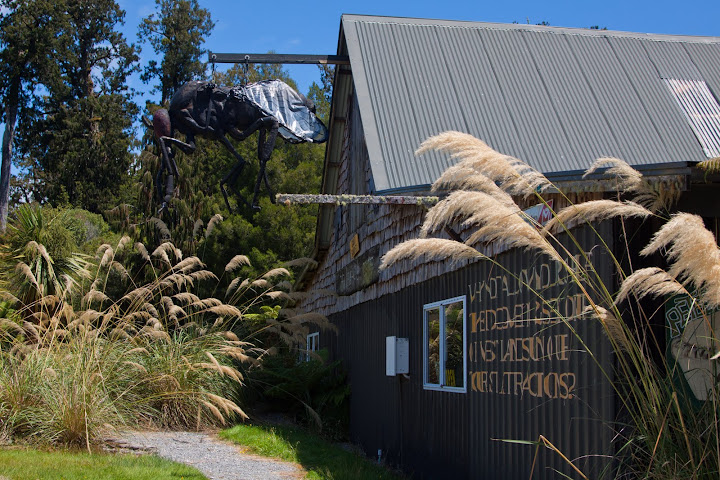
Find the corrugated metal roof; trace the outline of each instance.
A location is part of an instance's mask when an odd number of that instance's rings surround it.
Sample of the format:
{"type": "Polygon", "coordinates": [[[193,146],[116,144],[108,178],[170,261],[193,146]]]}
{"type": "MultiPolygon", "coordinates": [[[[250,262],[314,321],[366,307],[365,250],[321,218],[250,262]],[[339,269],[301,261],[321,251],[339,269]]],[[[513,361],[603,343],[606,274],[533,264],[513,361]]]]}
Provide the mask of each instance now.
{"type": "Polygon", "coordinates": [[[429,154],[415,159],[413,152],[426,137],[451,129],[470,133],[502,152],[519,157],[544,172],[583,170],[599,156],[617,156],[637,165],[684,161],[700,161],[707,158],[686,117],[662,79],[704,81],[717,99],[720,95],[720,38],[670,36],[518,25],[345,15],[341,24],[350,60],[377,193],[425,189],[453,162],[444,155],[429,154]]]}

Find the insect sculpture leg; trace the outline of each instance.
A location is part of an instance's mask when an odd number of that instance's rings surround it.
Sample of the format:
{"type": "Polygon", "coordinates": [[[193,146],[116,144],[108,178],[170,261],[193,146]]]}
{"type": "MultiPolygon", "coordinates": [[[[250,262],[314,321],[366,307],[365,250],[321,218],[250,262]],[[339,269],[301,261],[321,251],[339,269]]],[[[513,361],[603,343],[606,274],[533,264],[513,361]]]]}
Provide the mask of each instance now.
{"type": "Polygon", "coordinates": [[[173,156],[169,146],[165,143],[164,139],[165,137],[158,138],[158,143],[160,148],[162,161],[156,177],[156,184],[158,189],[158,193],[161,195],[163,200],[159,213],[166,210],[172,196],[174,189],[174,177],[177,172],[177,168],[174,164],[173,156]],[[162,196],[161,185],[163,171],[167,171],[167,175],[165,179],[165,195],[162,196]]]}
{"type": "Polygon", "coordinates": [[[224,135],[220,137],[220,139],[227,149],[234,155],[237,160],[237,162],[229,172],[223,178],[220,183],[220,188],[229,211],[234,212],[230,205],[227,191],[225,185],[228,184],[233,191],[246,205],[251,206],[240,194],[236,189],[235,185],[239,176],[247,162],[242,157],[234,148],[228,139],[224,135]]]}
{"type": "MultiPolygon", "coordinates": [[[[257,208],[256,201],[259,188],[259,179],[255,189],[255,195],[251,204],[241,197],[235,186],[236,183],[246,163],[246,162],[234,148],[230,142],[223,134],[217,137],[235,157],[238,161],[232,169],[223,179],[220,184],[221,189],[228,209],[232,212],[229,202],[225,185],[228,183],[235,193],[242,199],[244,203],[252,208],[257,208]]],[[[254,121],[247,129],[241,131],[233,127],[226,132],[235,139],[241,141],[245,139],[256,131],[260,130],[262,135],[263,128],[278,123],[273,117],[264,117],[254,121]]],[[[275,127],[275,134],[272,138],[272,144],[267,155],[268,160],[272,151],[277,131],[277,127],[275,127]]],[[[261,172],[264,176],[264,164],[261,159],[261,172]]],[[[264,158],[260,153],[260,147],[258,152],[259,158],[264,158]]]]}
{"type": "Polygon", "coordinates": [[[257,209],[257,199],[259,192],[261,179],[264,180],[265,185],[270,197],[271,202],[275,203],[274,193],[271,188],[267,177],[266,166],[267,162],[270,158],[273,151],[277,137],[279,125],[276,119],[270,119],[268,127],[260,130],[258,141],[258,157],[260,169],[257,177],[252,205],[257,209]],[[267,132],[267,141],[266,139],[267,132]]]}

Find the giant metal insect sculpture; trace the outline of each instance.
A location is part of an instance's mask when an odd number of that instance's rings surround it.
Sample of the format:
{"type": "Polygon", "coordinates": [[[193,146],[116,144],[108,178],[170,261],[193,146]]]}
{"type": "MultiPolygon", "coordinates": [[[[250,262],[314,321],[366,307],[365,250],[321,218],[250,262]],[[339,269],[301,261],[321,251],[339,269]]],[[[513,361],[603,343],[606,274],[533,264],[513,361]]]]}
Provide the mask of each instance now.
{"type": "Polygon", "coordinates": [[[160,109],[156,111],[151,122],[144,118],[146,125],[154,130],[154,135],[160,151],[161,163],[156,178],[157,192],[163,201],[161,211],[166,209],[174,191],[174,180],[179,174],[172,146],[176,146],[185,153],[193,153],[196,148],[194,138],[198,135],[220,141],[238,161],[219,183],[228,209],[232,211],[225,186],[229,185],[238,196],[252,208],[258,208],[257,203],[261,182],[263,180],[274,204],[275,200],[266,173],[266,164],[272,154],[278,134],[289,143],[321,143],[327,141],[327,127],[316,117],[314,104],[280,80],[269,80],[251,84],[229,87],[221,87],[205,81],[189,81],[178,89],[172,98],[168,109],[160,109]],[[234,186],[247,163],[235,149],[225,134],[240,142],[245,139],[258,130],[258,150],[259,170],[251,204],[241,197],[234,186]],[[176,131],[186,136],[185,142],[173,137],[176,131]],[[166,173],[164,197],[162,189],[164,173],[166,173]]]}

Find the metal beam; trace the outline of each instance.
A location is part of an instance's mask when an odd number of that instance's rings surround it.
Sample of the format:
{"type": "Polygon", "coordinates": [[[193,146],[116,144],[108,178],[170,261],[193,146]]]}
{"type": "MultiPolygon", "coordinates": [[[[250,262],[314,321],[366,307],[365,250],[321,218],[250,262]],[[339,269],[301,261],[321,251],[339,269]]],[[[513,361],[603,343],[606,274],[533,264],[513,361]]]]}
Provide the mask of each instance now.
{"type": "Polygon", "coordinates": [[[240,64],[244,63],[261,64],[319,64],[350,65],[349,56],[328,55],[281,54],[264,54],[242,53],[222,53],[208,52],[208,63],[223,63],[240,64]]]}

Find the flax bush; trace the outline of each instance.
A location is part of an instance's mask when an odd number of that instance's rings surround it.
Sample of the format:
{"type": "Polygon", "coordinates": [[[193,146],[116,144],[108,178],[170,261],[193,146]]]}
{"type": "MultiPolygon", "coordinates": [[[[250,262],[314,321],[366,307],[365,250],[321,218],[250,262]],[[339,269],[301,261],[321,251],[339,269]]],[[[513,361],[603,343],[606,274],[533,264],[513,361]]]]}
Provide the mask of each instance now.
{"type": "MultiPolygon", "coordinates": [[[[447,152],[459,161],[436,181],[432,190],[451,192],[428,212],[419,238],[404,242],[384,255],[382,269],[400,260],[421,261],[451,259],[473,259],[488,261],[512,275],[503,265],[477,250],[484,245],[500,244],[548,256],[584,293],[588,307],[580,317],[570,317],[516,276],[518,283],[538,297],[548,311],[572,328],[572,322],[580,320],[600,322],[615,353],[614,371],[607,372],[622,408],[614,428],[616,460],[605,473],[605,477],[666,479],[677,478],[716,478],[720,472],[720,386],[711,373],[705,385],[706,400],[698,402],[683,382],[680,362],[656,354],[665,351],[664,340],[653,335],[652,311],[642,312],[642,298],[666,299],[678,294],[687,296],[699,313],[702,335],[673,340],[673,348],[689,351],[697,368],[716,373],[720,347],[711,314],[720,306],[720,250],[712,233],[706,229],[700,217],[684,213],[669,214],[680,193],[678,186],[668,179],[649,180],[618,158],[600,158],[588,170],[586,174],[602,174],[606,185],[617,192],[617,198],[594,200],[576,204],[540,173],[518,159],[498,153],[477,138],[457,132],[447,132],[426,140],[415,154],[434,150],[447,152]],[[573,234],[573,226],[618,218],[622,229],[629,218],[665,222],[641,252],[625,251],[626,258],[663,254],[669,266],[666,270],[655,267],[633,270],[619,259],[598,232],[596,248],[605,248],[622,282],[617,294],[613,285],[604,284],[598,268],[586,254],[572,255],[558,238],[563,235],[571,245],[581,246],[573,234]],[[544,226],[536,225],[524,214],[520,205],[530,199],[549,208],[551,195],[567,206],[552,212],[552,218],[544,226]],[[453,227],[467,235],[467,239],[432,238],[453,227]]],[[[595,359],[594,353],[588,346],[592,339],[584,339],[575,333],[588,354],[595,359]]],[[[562,454],[543,437],[536,443],[562,454]]],[[[578,476],[587,477],[573,465],[578,476]]]]}

